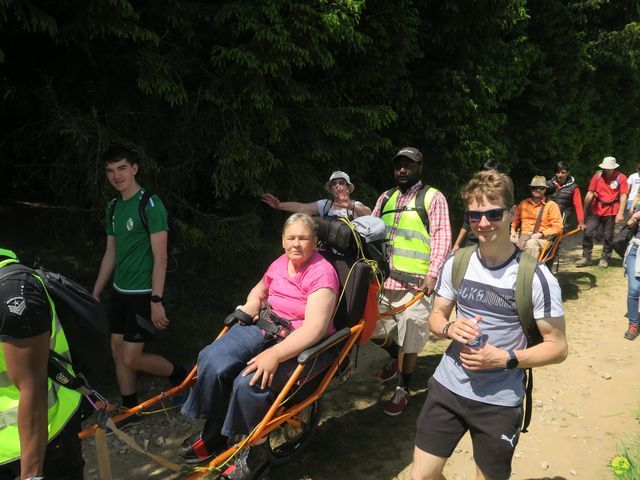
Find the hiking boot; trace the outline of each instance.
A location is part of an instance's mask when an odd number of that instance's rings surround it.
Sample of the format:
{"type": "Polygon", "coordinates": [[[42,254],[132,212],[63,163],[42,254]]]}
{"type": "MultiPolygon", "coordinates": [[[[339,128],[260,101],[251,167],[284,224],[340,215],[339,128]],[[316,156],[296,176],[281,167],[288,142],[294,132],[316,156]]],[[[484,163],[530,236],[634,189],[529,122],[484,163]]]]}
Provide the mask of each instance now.
{"type": "MultiPolygon", "coordinates": [[[[116,428],[120,430],[125,431],[134,426],[140,425],[144,420],[142,416],[138,415],[133,415],[115,423],[116,428]]],[[[107,436],[111,435],[115,433],[112,429],[107,427],[105,432],[107,436]]]]}
{"type": "Polygon", "coordinates": [[[581,257],[576,263],[576,267],[585,267],[590,265],[591,263],[591,259],[585,257],[581,257]]]}
{"type": "Polygon", "coordinates": [[[234,466],[225,471],[225,477],[229,480],[256,480],[265,478],[269,473],[270,467],[266,442],[259,445],[255,445],[251,447],[244,452],[241,452],[234,466]]]}
{"type": "Polygon", "coordinates": [[[601,258],[598,265],[601,268],[608,268],[609,264],[609,263],[608,259],[604,258],[601,258]]]}
{"type": "Polygon", "coordinates": [[[182,463],[190,465],[196,465],[204,463],[212,459],[219,452],[224,451],[227,447],[228,438],[221,435],[220,434],[218,439],[213,441],[215,445],[214,448],[209,449],[202,438],[202,433],[197,433],[190,436],[183,441],[179,448],[179,458],[182,463]]]}
{"type": "Polygon", "coordinates": [[[628,328],[624,335],[625,338],[632,341],[636,339],[637,338],[639,334],[638,329],[638,325],[634,324],[630,324],[628,328]]]}
{"type": "Polygon", "coordinates": [[[390,416],[396,416],[402,413],[405,409],[407,407],[410,396],[410,393],[402,387],[398,386],[395,390],[394,394],[391,400],[387,402],[384,408],[384,413],[390,416]]]}
{"type": "Polygon", "coordinates": [[[398,372],[398,366],[397,359],[391,358],[379,372],[378,377],[381,382],[385,382],[397,376],[398,372]]]}

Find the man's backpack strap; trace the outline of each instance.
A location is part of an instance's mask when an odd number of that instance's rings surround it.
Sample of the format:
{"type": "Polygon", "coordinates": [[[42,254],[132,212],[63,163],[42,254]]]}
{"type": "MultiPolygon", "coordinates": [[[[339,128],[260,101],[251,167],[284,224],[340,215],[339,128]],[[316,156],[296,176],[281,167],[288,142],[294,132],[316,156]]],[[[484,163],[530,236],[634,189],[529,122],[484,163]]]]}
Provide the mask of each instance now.
{"type": "Polygon", "coordinates": [[[333,203],[333,199],[327,199],[324,205],[322,213],[322,217],[326,217],[329,212],[331,208],[333,203]]]}
{"type": "Polygon", "coordinates": [[[471,256],[476,249],[476,246],[469,246],[457,250],[454,254],[452,269],[452,280],[454,288],[457,292],[459,290],[469,264],[471,256]]]}
{"type": "MultiPolygon", "coordinates": [[[[527,338],[528,347],[532,340],[532,330],[538,331],[532,328],[534,320],[533,315],[533,304],[532,300],[533,286],[533,281],[537,265],[537,260],[526,252],[522,252],[520,259],[516,281],[516,286],[515,290],[516,298],[516,305],[521,326],[527,338]]],[[[526,433],[531,420],[532,412],[533,372],[530,368],[525,370],[525,399],[523,423],[521,429],[522,433],[526,433]]]]}
{"type": "Polygon", "coordinates": [[[115,197],[109,202],[108,209],[108,214],[107,218],[109,218],[113,226],[115,211],[116,204],[119,197],[115,197]]]}
{"type": "MultiPolygon", "coordinates": [[[[141,220],[143,226],[146,232],[150,235],[150,232],[147,220],[146,213],[146,208],[150,200],[153,195],[153,193],[147,190],[144,190],[140,199],[139,204],[139,216],[141,220]]],[[[108,207],[109,214],[108,216],[113,223],[114,217],[116,204],[119,197],[114,197],[116,198],[112,199],[108,207]]]]}
{"type": "Polygon", "coordinates": [[[430,208],[433,199],[438,190],[429,186],[425,184],[418,192],[416,198],[416,209],[419,216],[428,234],[430,230],[430,225],[429,221],[428,212],[430,208]]]}
{"type": "Polygon", "coordinates": [[[516,306],[522,328],[529,341],[529,334],[533,320],[533,301],[532,303],[533,280],[537,266],[537,259],[526,252],[522,252],[519,263],[516,281],[515,293],[516,297],[516,306]]]}
{"type": "Polygon", "coordinates": [[[393,194],[399,189],[396,187],[394,187],[390,189],[386,191],[385,191],[383,199],[381,205],[380,209],[381,217],[384,210],[384,208],[390,199],[393,194]]]}
{"type": "Polygon", "coordinates": [[[146,208],[153,194],[150,191],[146,190],[142,194],[139,204],[139,215],[142,222],[144,228],[148,235],[150,235],[150,232],[147,220],[146,213],[146,208]]]}

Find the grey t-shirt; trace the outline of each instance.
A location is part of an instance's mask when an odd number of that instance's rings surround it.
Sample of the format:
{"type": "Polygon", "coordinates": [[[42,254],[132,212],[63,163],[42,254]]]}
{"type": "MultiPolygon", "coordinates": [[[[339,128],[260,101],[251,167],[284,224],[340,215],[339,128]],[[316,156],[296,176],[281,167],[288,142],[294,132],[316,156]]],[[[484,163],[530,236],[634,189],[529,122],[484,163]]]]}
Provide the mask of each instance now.
{"type": "MultiPolygon", "coordinates": [[[[496,267],[487,267],[478,256],[477,251],[472,255],[459,291],[455,291],[452,281],[453,254],[446,261],[436,286],[436,294],[446,299],[456,301],[458,318],[473,318],[477,315],[483,317],[478,324],[486,342],[504,350],[518,350],[526,348],[527,342],[519,321],[515,301],[515,286],[520,253],[517,249],[513,256],[503,265],[496,267]]],[[[524,396],[523,373],[521,369],[507,370],[502,368],[477,371],[468,371],[462,367],[459,354],[464,345],[452,340],[434,374],[434,378],[445,387],[463,397],[489,404],[505,406],[515,406],[520,404],[524,396]]],[[[532,298],[534,309],[534,319],[563,316],[563,310],[560,285],[545,265],[538,265],[534,276],[532,298]]]]}

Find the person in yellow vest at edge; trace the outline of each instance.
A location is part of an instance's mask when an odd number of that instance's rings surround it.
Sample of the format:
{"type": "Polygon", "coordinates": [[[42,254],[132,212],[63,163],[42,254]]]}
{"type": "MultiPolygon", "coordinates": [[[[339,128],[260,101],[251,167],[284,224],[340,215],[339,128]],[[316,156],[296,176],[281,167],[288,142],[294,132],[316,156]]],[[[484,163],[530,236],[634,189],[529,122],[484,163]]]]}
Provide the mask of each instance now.
{"type": "Polygon", "coordinates": [[[434,188],[422,183],[423,156],[417,148],[404,147],[393,158],[396,187],[386,191],[380,196],[372,213],[384,221],[386,228],[387,250],[391,272],[384,284],[378,309],[382,313],[406,303],[422,289],[427,294],[404,311],[380,320],[373,335],[374,341],[388,352],[391,358],[380,372],[379,379],[384,382],[399,375],[398,384],[391,399],[384,405],[384,413],[393,416],[401,414],[407,406],[410,396],[410,380],[416,366],[417,355],[425,346],[429,337],[428,317],[430,309],[428,298],[433,292],[439,273],[450,250],[452,237],[447,202],[443,194],[434,188]]]}
{"type": "Polygon", "coordinates": [[[70,360],[68,343],[55,312],[55,306],[44,287],[40,278],[30,273],[18,272],[6,275],[19,260],[11,250],[0,249],[0,480],[28,479],[67,480],[83,479],[84,462],[79,438],[81,394],[76,391],[61,386],[47,377],[47,366],[50,349],[70,360]]]}

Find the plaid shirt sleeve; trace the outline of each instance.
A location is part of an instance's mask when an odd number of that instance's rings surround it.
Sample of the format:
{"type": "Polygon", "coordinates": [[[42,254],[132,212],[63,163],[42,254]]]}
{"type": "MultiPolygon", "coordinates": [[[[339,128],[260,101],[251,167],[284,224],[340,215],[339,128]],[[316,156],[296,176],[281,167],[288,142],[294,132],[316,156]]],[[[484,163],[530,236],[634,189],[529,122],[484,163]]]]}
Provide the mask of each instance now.
{"type": "Polygon", "coordinates": [[[442,193],[438,192],[433,198],[429,210],[430,234],[432,238],[431,245],[430,263],[428,275],[433,278],[437,278],[441,270],[447,256],[451,248],[452,237],[448,206],[446,199],[442,193]]]}
{"type": "Polygon", "coordinates": [[[381,207],[386,191],[380,195],[372,212],[371,215],[376,217],[380,217],[382,212],[381,211],[381,207]]]}

